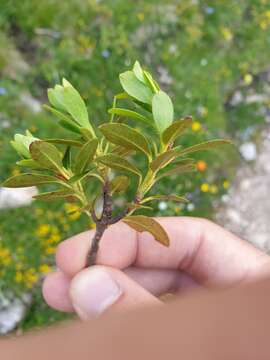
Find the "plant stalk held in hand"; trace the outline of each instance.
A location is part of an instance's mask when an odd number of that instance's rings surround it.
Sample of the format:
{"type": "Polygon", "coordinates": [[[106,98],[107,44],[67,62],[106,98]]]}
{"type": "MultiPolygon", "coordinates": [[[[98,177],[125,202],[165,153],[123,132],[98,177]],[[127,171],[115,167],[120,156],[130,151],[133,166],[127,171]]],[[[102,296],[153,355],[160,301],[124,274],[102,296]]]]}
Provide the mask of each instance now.
{"type": "Polygon", "coordinates": [[[153,201],[166,200],[186,203],[186,197],[177,195],[149,195],[150,191],[156,183],[171,175],[195,171],[194,161],[186,155],[230,142],[226,140],[212,140],[185,148],[174,144],[192,124],[192,118],[188,116],[174,121],[174,108],[171,99],[160,87],[156,80],[136,62],[132,70],[120,74],[120,83],[124,91],[114,96],[112,108],[108,110],[108,121],[97,128],[90,118],[84,101],[77,90],[64,78],[62,84],[48,90],[49,105],[44,105],[58,120],[58,124],[65,129],[70,136],[63,138],[38,139],[27,130],[25,135],[16,134],[11,144],[22,158],[16,164],[28,170],[24,173],[10,178],[4,182],[4,186],[13,188],[40,185],[48,185],[53,188],[34,197],[46,201],[61,199],[78,203],[81,211],[88,215],[97,226],[90,248],[86,265],[95,265],[100,241],[107,228],[121,220],[138,232],[148,231],[163,246],[169,246],[169,236],[157,221],[150,217],[138,214],[137,211],[152,209],[147,205],[153,201]],[[125,203],[119,207],[118,198],[121,193],[126,195],[125,203]],[[142,159],[138,162],[137,154],[141,154],[142,159]]]}

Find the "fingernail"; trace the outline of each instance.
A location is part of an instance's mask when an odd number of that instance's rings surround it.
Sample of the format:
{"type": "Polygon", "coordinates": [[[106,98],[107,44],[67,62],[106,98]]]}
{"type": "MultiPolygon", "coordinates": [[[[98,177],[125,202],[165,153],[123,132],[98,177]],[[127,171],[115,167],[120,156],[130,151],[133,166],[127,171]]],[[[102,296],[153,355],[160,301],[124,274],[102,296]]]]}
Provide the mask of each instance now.
{"type": "Polygon", "coordinates": [[[101,314],[116,302],[122,294],[122,291],[120,287],[110,275],[109,273],[101,269],[93,268],[84,271],[73,280],[70,291],[71,300],[75,310],[79,316],[84,320],[95,317],[101,314]]]}

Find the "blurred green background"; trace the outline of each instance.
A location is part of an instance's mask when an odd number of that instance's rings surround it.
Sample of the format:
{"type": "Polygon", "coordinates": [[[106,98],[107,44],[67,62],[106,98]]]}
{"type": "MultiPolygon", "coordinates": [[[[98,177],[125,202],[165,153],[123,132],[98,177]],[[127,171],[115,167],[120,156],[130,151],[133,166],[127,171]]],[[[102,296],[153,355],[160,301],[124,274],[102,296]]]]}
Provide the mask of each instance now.
{"type": "MultiPolygon", "coordinates": [[[[222,0],[218,1],[186,0],[179,1],[147,0],[128,1],[124,0],[71,0],[67,1],[47,0],[0,0],[0,180],[20,171],[14,164],[17,156],[8,143],[15,132],[21,132],[28,128],[38,137],[49,136],[60,131],[53,118],[42,109],[41,104],[46,102],[46,90],[65,77],[80,91],[87,103],[91,117],[97,124],[107,118],[106,109],[111,106],[113,94],[120,91],[118,74],[130,67],[136,59],[153,73],[163,87],[173,98],[177,116],[192,115],[196,121],[184,140],[186,145],[214,137],[231,137],[237,145],[229,149],[196,155],[198,171],[195,175],[169,179],[159,186],[161,192],[187,193],[191,204],[183,206],[161,203],[155,208],[155,215],[186,215],[210,217],[221,198],[227,191],[240,160],[238,148],[243,141],[256,141],[264,120],[256,102],[240,102],[235,106],[231,106],[232,97],[239,88],[243,94],[260,87],[260,74],[269,66],[270,50],[270,5],[268,0],[222,0]]],[[[40,279],[51,269],[55,249],[59,241],[90,226],[87,219],[77,213],[68,216],[69,206],[64,207],[62,203],[45,205],[36,201],[30,207],[7,210],[0,210],[0,293],[10,289],[17,295],[31,290],[34,300],[21,327],[25,329],[50,323],[62,317],[44,304],[40,294],[40,279]]]]}

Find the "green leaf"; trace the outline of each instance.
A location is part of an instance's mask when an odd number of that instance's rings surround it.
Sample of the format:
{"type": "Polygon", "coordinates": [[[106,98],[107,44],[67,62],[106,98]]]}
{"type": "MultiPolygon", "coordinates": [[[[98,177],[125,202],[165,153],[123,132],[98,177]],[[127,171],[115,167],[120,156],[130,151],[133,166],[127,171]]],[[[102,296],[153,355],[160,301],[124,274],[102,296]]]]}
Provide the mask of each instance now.
{"type": "Polygon", "coordinates": [[[4,187],[13,188],[28,187],[40,185],[44,184],[55,183],[60,182],[55,177],[46,175],[36,174],[32,173],[34,174],[24,174],[16,176],[14,176],[6,180],[2,185],[4,187]]]}
{"type": "Polygon", "coordinates": [[[123,223],[124,222],[132,228],[139,232],[149,232],[155,239],[157,241],[165,246],[169,247],[170,241],[168,235],[164,229],[157,221],[152,218],[141,215],[136,215],[132,216],[128,216],[123,219],[123,223]]]}
{"type": "Polygon", "coordinates": [[[191,153],[204,150],[206,150],[222,145],[231,144],[233,143],[229,140],[219,139],[214,139],[216,140],[212,140],[208,141],[186,148],[182,150],[178,151],[177,155],[180,156],[182,156],[191,153]]]}
{"type": "Polygon", "coordinates": [[[160,89],[160,88],[156,81],[155,81],[150,73],[146,71],[143,71],[144,76],[146,80],[146,82],[150,88],[154,93],[158,93],[160,89]]]}
{"type": "Polygon", "coordinates": [[[153,127],[153,120],[150,119],[134,111],[122,108],[112,108],[108,110],[108,113],[117,115],[138,120],[143,123],[149,126],[153,127]]]}
{"type": "Polygon", "coordinates": [[[131,212],[134,213],[136,211],[141,209],[142,210],[153,210],[153,208],[152,207],[141,204],[133,203],[127,203],[127,206],[130,214],[131,212]]]}
{"type": "Polygon", "coordinates": [[[127,160],[119,156],[111,154],[109,154],[96,158],[96,161],[110,168],[122,171],[125,171],[133,173],[139,176],[140,182],[142,176],[140,172],[140,170],[127,160]]]}
{"type": "Polygon", "coordinates": [[[128,99],[131,97],[125,92],[121,92],[123,93],[120,93],[116,95],[115,96],[116,99],[119,100],[128,99]]]}
{"type": "Polygon", "coordinates": [[[165,129],[169,127],[173,121],[174,115],[174,111],[172,102],[170,98],[165,92],[161,91],[159,91],[153,96],[152,105],[153,116],[159,133],[162,133],[165,129]]]}
{"type": "Polygon", "coordinates": [[[80,147],[84,144],[79,141],[70,139],[44,139],[45,142],[53,144],[67,145],[68,146],[80,147]]]}
{"type": "Polygon", "coordinates": [[[140,63],[137,60],[134,64],[133,68],[133,72],[138,80],[144,83],[145,83],[145,80],[143,70],[141,67],[140,63]]]}
{"type": "Polygon", "coordinates": [[[43,193],[33,196],[36,200],[48,201],[52,201],[52,200],[65,198],[74,196],[74,194],[73,190],[65,189],[67,190],[62,190],[54,191],[43,193]]]}
{"type": "Polygon", "coordinates": [[[41,168],[39,164],[33,160],[31,159],[25,159],[21,160],[15,163],[19,166],[24,167],[28,167],[34,169],[39,169],[41,168]]]}
{"type": "Polygon", "coordinates": [[[228,140],[223,140],[217,139],[219,140],[212,140],[199,144],[183,149],[177,149],[177,148],[169,150],[157,156],[157,158],[151,162],[150,167],[154,172],[156,172],[168,165],[170,163],[177,158],[185,155],[189,153],[192,153],[198,151],[210,149],[220,145],[226,144],[230,144],[232,143],[228,140]]]}
{"type": "Polygon", "coordinates": [[[100,130],[107,140],[114,144],[130,149],[142,152],[147,155],[148,158],[151,158],[151,151],[147,139],[138,131],[124,124],[111,123],[109,124],[104,124],[99,127],[100,130]]]}
{"type": "Polygon", "coordinates": [[[151,162],[150,167],[151,168],[153,172],[155,172],[161,169],[167,165],[172,161],[174,160],[177,155],[177,151],[175,149],[171,149],[159,155],[151,162]]]}
{"type": "Polygon", "coordinates": [[[61,127],[65,129],[74,133],[75,133],[79,134],[80,132],[78,127],[72,123],[65,120],[60,120],[58,123],[61,127]]]}
{"type": "Polygon", "coordinates": [[[165,172],[156,178],[156,182],[162,179],[162,178],[166,178],[171,176],[174,175],[178,175],[189,172],[195,172],[197,169],[196,165],[192,164],[193,163],[187,164],[182,164],[178,165],[171,169],[165,172]]]}
{"type": "Polygon", "coordinates": [[[54,145],[41,141],[34,141],[30,146],[30,152],[33,160],[34,160],[40,165],[44,168],[52,170],[61,173],[63,168],[62,163],[62,155],[54,145]]]}
{"type": "Polygon", "coordinates": [[[127,93],[127,94],[143,103],[145,103],[151,105],[153,95],[150,89],[138,79],[132,71],[127,71],[121,74],[120,75],[120,82],[123,88],[127,93]]]}
{"type": "Polygon", "coordinates": [[[167,128],[165,130],[162,134],[162,140],[165,145],[172,143],[190,126],[192,122],[192,118],[190,117],[185,117],[184,119],[178,120],[174,122],[167,128]]]}
{"type": "Polygon", "coordinates": [[[111,153],[117,155],[122,156],[120,157],[124,157],[133,153],[135,151],[131,149],[127,149],[121,146],[116,146],[116,147],[112,149],[111,153]]]}
{"type": "Polygon", "coordinates": [[[114,193],[120,193],[124,191],[128,188],[130,181],[128,177],[126,176],[116,176],[110,183],[110,192],[113,196],[114,193]]]}
{"type": "Polygon", "coordinates": [[[151,114],[152,117],[152,105],[144,103],[133,98],[134,99],[132,99],[134,103],[151,114]]]}
{"type": "Polygon", "coordinates": [[[92,133],[89,129],[85,128],[80,128],[80,132],[86,141],[91,140],[95,137],[93,135],[92,133]]]}
{"type": "Polygon", "coordinates": [[[172,201],[177,202],[186,203],[189,201],[184,197],[183,197],[176,195],[157,195],[155,196],[151,196],[142,200],[141,202],[142,204],[147,202],[154,201],[172,201]]]}
{"type": "Polygon", "coordinates": [[[186,159],[182,159],[174,163],[175,165],[180,166],[190,165],[193,164],[195,167],[194,162],[195,164],[195,160],[192,158],[184,158],[186,159]]]}
{"type": "Polygon", "coordinates": [[[78,153],[76,158],[75,165],[75,173],[78,174],[82,173],[86,170],[87,166],[91,163],[96,153],[97,148],[98,144],[98,139],[96,138],[89,141],[85,144],[82,147],[78,153]]]}
{"type": "Polygon", "coordinates": [[[10,143],[14,150],[21,156],[25,158],[28,158],[30,154],[30,152],[25,149],[22,145],[21,143],[17,143],[16,141],[11,140],[10,143]]]}
{"type": "Polygon", "coordinates": [[[62,94],[63,98],[63,102],[67,112],[75,119],[77,123],[83,127],[87,128],[91,130],[92,130],[92,128],[89,122],[89,119],[87,109],[85,103],[79,93],[67,80],[63,79],[63,86],[64,86],[62,94]]]}
{"type": "Polygon", "coordinates": [[[102,177],[93,171],[85,171],[85,172],[81,174],[75,175],[68,180],[68,183],[71,184],[72,184],[78,181],[81,181],[89,177],[93,177],[98,179],[103,185],[104,183],[104,181],[102,177]]]}
{"type": "Polygon", "coordinates": [[[33,135],[28,131],[26,131],[26,135],[19,134],[15,134],[14,139],[15,140],[10,142],[13,147],[17,152],[18,154],[27,159],[31,157],[29,149],[31,143],[40,139],[33,137],[33,135]]]}
{"type": "Polygon", "coordinates": [[[71,169],[72,158],[71,157],[71,148],[69,145],[66,149],[66,150],[64,154],[62,162],[64,167],[67,169],[71,169]]]}
{"type": "Polygon", "coordinates": [[[66,111],[65,107],[63,103],[63,98],[62,93],[63,89],[62,86],[58,85],[56,85],[54,89],[50,88],[47,91],[48,98],[51,105],[55,108],[62,111],[66,111]]]}
{"type": "Polygon", "coordinates": [[[70,131],[74,133],[80,134],[80,127],[74,123],[74,122],[70,116],[59,111],[47,105],[43,105],[45,109],[49,111],[59,119],[60,119],[59,124],[60,125],[65,129],[70,131]]]}

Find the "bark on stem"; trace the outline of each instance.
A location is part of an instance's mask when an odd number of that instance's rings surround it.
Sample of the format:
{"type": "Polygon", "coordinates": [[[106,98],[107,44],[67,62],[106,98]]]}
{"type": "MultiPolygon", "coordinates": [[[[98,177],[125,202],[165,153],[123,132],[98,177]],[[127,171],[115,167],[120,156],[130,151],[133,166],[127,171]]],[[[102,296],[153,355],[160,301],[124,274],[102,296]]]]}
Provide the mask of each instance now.
{"type": "MultiPolygon", "coordinates": [[[[109,191],[109,185],[106,181],[103,188],[103,210],[100,218],[97,217],[95,212],[92,208],[91,214],[94,221],[96,225],[96,231],[92,240],[91,246],[87,256],[86,266],[88,267],[94,265],[95,265],[100,241],[104,233],[108,226],[116,223],[125,217],[129,211],[129,207],[115,217],[112,216],[112,198],[109,191]]],[[[134,203],[138,203],[139,201],[136,197],[134,203]]]]}
{"type": "Polygon", "coordinates": [[[95,265],[98,251],[99,247],[99,243],[106,229],[106,227],[107,226],[103,225],[102,226],[98,224],[96,230],[96,231],[92,240],[91,247],[88,253],[86,266],[88,267],[89,266],[95,265]]]}

